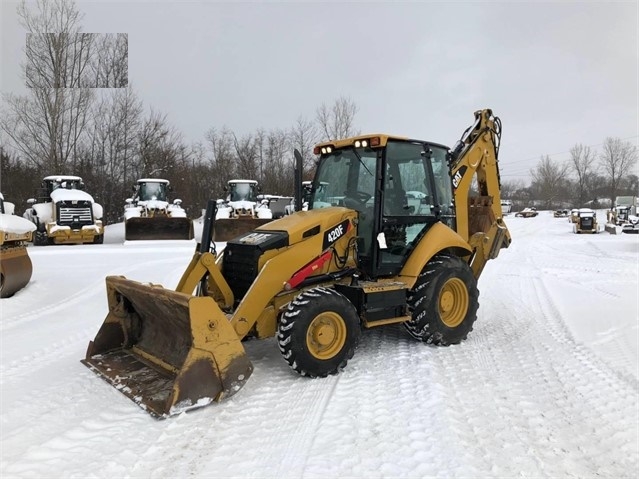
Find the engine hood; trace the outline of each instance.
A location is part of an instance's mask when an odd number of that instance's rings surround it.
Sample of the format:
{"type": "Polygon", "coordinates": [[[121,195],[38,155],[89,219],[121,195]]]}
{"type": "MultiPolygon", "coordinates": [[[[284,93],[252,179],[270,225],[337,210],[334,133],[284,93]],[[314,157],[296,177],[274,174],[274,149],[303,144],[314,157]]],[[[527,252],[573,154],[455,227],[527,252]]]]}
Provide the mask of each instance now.
{"type": "Polygon", "coordinates": [[[305,240],[316,235],[322,235],[326,236],[324,243],[332,243],[342,235],[345,234],[347,229],[353,227],[358,214],[357,211],[342,207],[330,207],[320,209],[298,212],[270,222],[265,224],[253,231],[258,232],[283,231],[288,234],[288,244],[292,245],[305,240]],[[347,221],[349,225],[344,224],[347,221]]]}
{"type": "Polygon", "coordinates": [[[93,197],[89,194],[81,190],[68,190],[60,188],[53,191],[50,196],[54,202],[67,201],[88,201],[93,203],[94,201],[93,197]]]}

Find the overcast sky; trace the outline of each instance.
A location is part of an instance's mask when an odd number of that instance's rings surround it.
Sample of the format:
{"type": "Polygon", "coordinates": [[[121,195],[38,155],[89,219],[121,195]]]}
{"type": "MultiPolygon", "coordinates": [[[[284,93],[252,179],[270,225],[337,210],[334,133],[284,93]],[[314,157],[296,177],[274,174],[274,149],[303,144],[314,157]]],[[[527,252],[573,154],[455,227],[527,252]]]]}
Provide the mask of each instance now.
{"type": "MultiPolygon", "coordinates": [[[[639,144],[639,1],[622,2],[350,2],[279,2],[79,1],[85,31],[98,33],[119,32],[129,33],[129,81],[146,106],[162,111],[190,142],[202,140],[207,129],[226,126],[238,134],[252,133],[258,128],[290,128],[299,116],[314,119],[317,107],[343,96],[357,103],[356,127],[363,133],[386,132],[453,145],[473,119],[473,110],[489,107],[503,120],[503,135],[500,156],[503,179],[525,178],[543,153],[560,162],[568,158],[568,150],[577,143],[598,147],[608,135],[639,144]]],[[[16,2],[1,0],[2,92],[24,92],[20,68],[25,36],[15,14],[16,2]]]]}

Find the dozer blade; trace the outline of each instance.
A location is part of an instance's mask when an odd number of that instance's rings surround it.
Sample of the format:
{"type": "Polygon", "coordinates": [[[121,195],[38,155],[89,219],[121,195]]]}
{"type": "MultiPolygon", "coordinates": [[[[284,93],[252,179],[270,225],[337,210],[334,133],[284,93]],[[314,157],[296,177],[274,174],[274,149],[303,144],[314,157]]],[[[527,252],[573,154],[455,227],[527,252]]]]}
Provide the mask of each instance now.
{"type": "Polygon", "coordinates": [[[252,366],[235,331],[222,311],[211,297],[196,297],[166,289],[160,286],[139,283],[122,277],[110,276],[106,278],[109,312],[94,340],[90,342],[83,363],[155,417],[166,417],[230,397],[242,388],[252,372],[252,366]]]}
{"type": "Polygon", "coordinates": [[[189,240],[194,238],[194,232],[192,220],[185,218],[176,218],[157,216],[158,217],[138,218],[131,218],[125,222],[125,240],[129,241],[142,240],[189,240]]]}
{"type": "Polygon", "coordinates": [[[0,251],[0,298],[4,298],[9,297],[27,285],[31,278],[32,274],[32,262],[27,253],[27,249],[24,245],[14,246],[9,246],[5,243],[0,251]]]}
{"type": "Polygon", "coordinates": [[[251,231],[266,223],[273,221],[272,219],[260,219],[249,217],[237,217],[239,218],[216,219],[214,223],[213,240],[217,242],[225,242],[251,231]]]}

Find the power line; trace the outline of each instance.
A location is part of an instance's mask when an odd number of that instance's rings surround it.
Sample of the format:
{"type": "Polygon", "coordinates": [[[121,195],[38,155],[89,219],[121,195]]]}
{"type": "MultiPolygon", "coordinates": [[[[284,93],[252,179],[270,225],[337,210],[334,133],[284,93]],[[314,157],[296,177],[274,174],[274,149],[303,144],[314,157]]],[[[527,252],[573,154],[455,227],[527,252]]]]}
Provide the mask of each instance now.
{"type": "MultiPolygon", "coordinates": [[[[570,149],[566,151],[550,154],[542,154],[532,157],[525,159],[512,161],[507,164],[509,165],[504,165],[504,167],[514,164],[518,163],[527,162],[538,159],[542,156],[547,156],[551,157],[563,154],[570,153],[570,149]]],[[[621,138],[621,140],[626,140],[630,139],[639,138],[639,135],[635,135],[629,137],[621,138]]],[[[588,145],[584,145],[587,147],[595,147],[600,146],[604,144],[604,141],[603,143],[588,145]]]]}

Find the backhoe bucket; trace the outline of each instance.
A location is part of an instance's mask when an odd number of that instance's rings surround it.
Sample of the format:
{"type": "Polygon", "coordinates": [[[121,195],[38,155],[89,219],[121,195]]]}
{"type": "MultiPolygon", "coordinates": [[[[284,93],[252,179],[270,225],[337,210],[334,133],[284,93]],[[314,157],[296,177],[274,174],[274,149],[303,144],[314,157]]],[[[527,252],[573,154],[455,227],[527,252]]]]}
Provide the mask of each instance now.
{"type": "Polygon", "coordinates": [[[273,221],[272,219],[261,219],[250,217],[239,217],[237,218],[232,218],[216,219],[214,225],[213,240],[217,242],[225,242],[237,237],[245,233],[252,231],[260,226],[273,221]]]}
{"type": "Polygon", "coordinates": [[[31,278],[32,274],[32,263],[28,255],[26,247],[22,245],[18,246],[9,246],[5,245],[0,252],[0,298],[4,298],[9,297],[27,285],[31,278]]]}
{"type": "Polygon", "coordinates": [[[132,218],[128,219],[125,223],[125,240],[129,241],[142,240],[189,240],[194,238],[194,230],[192,220],[185,218],[176,218],[157,216],[156,217],[132,218]]]}
{"type": "Polygon", "coordinates": [[[242,388],[252,372],[252,366],[236,333],[225,315],[212,298],[192,296],[166,289],[157,285],[144,284],[118,276],[106,277],[109,312],[94,340],[90,342],[83,363],[155,417],[166,417],[230,397],[242,388]]]}

